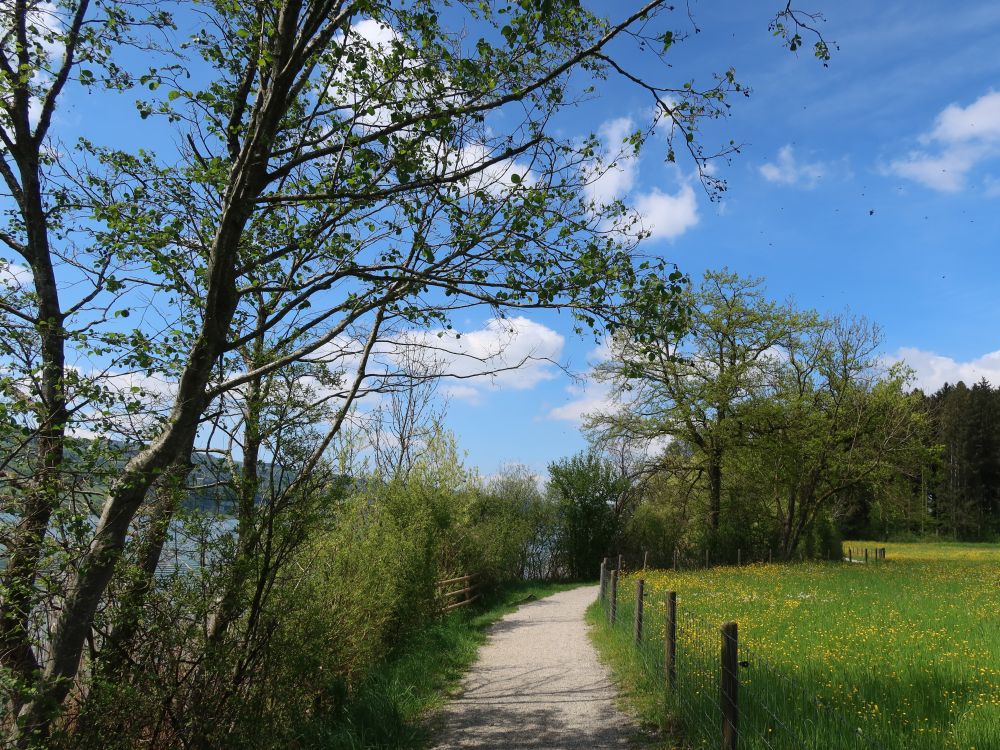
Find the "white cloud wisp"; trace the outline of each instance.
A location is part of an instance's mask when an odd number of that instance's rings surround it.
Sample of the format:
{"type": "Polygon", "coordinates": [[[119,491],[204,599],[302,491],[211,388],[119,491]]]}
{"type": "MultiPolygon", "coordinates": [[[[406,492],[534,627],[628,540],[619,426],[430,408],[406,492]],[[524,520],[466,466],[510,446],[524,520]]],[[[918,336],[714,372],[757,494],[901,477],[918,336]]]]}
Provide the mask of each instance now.
{"type": "Polygon", "coordinates": [[[763,164],[759,169],[760,174],[769,182],[782,185],[799,187],[810,189],[816,186],[829,172],[829,166],[821,162],[803,162],[796,158],[793,147],[787,143],[779,149],[776,161],[763,164]]]}
{"type": "MultiPolygon", "coordinates": [[[[1000,92],[990,91],[967,106],[952,103],[939,113],[931,131],[920,138],[922,147],[911,151],[904,157],[894,160],[882,168],[882,172],[912,180],[937,191],[955,193],[967,188],[970,176],[977,167],[1000,156],[1000,92]]],[[[991,179],[987,176],[983,182],[988,187],[991,179]]]]}

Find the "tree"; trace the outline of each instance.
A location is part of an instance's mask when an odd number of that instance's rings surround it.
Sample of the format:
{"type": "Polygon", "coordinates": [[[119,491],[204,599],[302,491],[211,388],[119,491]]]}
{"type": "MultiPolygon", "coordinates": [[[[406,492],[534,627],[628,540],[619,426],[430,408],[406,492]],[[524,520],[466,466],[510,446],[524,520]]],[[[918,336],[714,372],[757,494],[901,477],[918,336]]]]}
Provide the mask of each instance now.
{"type": "Polygon", "coordinates": [[[930,425],[929,445],[940,445],[941,454],[924,467],[922,505],[929,509],[933,525],[948,532],[954,538],[985,539],[1000,528],[998,490],[1000,481],[1000,389],[993,388],[984,378],[970,388],[963,382],[943,385],[939,390],[922,400],[930,425]]]}
{"type": "Polygon", "coordinates": [[[879,330],[862,319],[831,319],[786,351],[773,393],[745,405],[744,415],[753,432],[734,464],[734,469],[745,474],[753,496],[761,501],[761,514],[774,520],[779,530],[779,551],[789,558],[812,526],[825,513],[833,512],[852,493],[863,487],[877,497],[886,494],[900,472],[909,472],[927,458],[923,450],[923,422],[918,412],[915,397],[906,393],[909,375],[904,365],[885,367],[878,352],[881,339],[879,330]]]}
{"type": "Polygon", "coordinates": [[[599,442],[615,438],[652,440],[666,438],[683,441],[696,449],[698,479],[705,476],[708,486],[707,526],[712,533],[720,530],[725,464],[729,451],[747,439],[740,411],[741,405],[767,392],[772,386],[779,348],[814,324],[814,317],[795,311],[790,304],[779,304],[765,297],[762,279],[744,278],[725,270],[707,272],[699,286],[684,297],[689,323],[680,333],[672,326],[670,316],[660,317],[663,322],[650,330],[645,317],[622,329],[612,341],[613,358],[595,368],[595,378],[612,384],[614,396],[623,403],[619,410],[590,415],[586,427],[599,442]]]}
{"type": "MultiPolygon", "coordinates": [[[[0,127],[5,148],[0,167],[10,200],[1,240],[31,271],[31,288],[5,297],[2,311],[13,322],[2,354],[18,374],[4,382],[11,456],[33,446],[38,460],[7,463],[25,489],[4,509],[18,519],[9,546],[0,621],[3,664],[14,676],[12,743],[44,742],[78,673],[96,613],[129,539],[129,529],[157,480],[173,467],[187,465],[207,416],[225,395],[299,362],[320,358],[334,371],[354,372],[384,332],[412,326],[448,325],[451,312],[479,304],[503,312],[523,307],[569,309],[585,326],[610,324],[638,290],[655,292],[665,309],[680,289],[680,274],[655,287],[640,282],[645,272],[663,278],[663,263],[642,268],[635,259],[636,223],[621,203],[596,208],[580,198],[595,146],[559,139],[549,123],[583,94],[570,76],[621,75],[657,96],[656,122],[688,149],[701,171],[712,156],[697,137],[700,119],[725,113],[727,93],[743,90],[730,70],[708,87],[651,84],[628,70],[608,51],[615,40],[674,48],[667,3],[655,0],[612,23],[567,0],[523,0],[511,6],[459,4],[444,14],[429,0],[398,5],[374,0],[270,1],[180,6],[178,25],[195,27],[194,35],[173,33],[174,21],[158,6],[68,0],[56,5],[16,0],[3,6],[0,45],[0,127]],[[75,545],[42,661],[29,624],[39,605],[38,574],[52,517],[61,503],[67,429],[124,434],[130,443],[109,468],[96,527],[75,545]],[[150,90],[138,107],[143,119],[158,120],[180,147],[175,157],[81,142],[68,154],[46,138],[66,86],[150,90]],[[166,410],[156,414],[125,377],[165,383],[166,410]],[[140,73],[125,67],[124,44],[146,48],[154,65],[140,73]],[[150,311],[157,323],[132,328],[123,322],[133,310],[150,311]],[[67,349],[96,363],[90,371],[66,366],[67,349]],[[483,34],[473,45],[455,30],[465,22],[483,34]],[[140,36],[151,27],[162,33],[157,47],[140,36]],[[247,365],[246,348],[256,342],[262,349],[247,365]],[[133,430],[136,412],[150,416],[133,430]]],[[[775,28],[795,50],[809,21],[786,7],[775,28]]],[[[347,402],[367,390],[359,385],[346,391],[347,402]]]]}
{"type": "MultiPolygon", "coordinates": [[[[862,320],[823,317],[768,299],[761,280],[743,278],[727,272],[708,272],[702,285],[690,293],[690,328],[679,338],[644,330],[632,338],[621,335],[612,343],[615,358],[598,366],[596,375],[611,382],[620,405],[617,410],[591,415],[587,426],[598,439],[619,436],[673,441],[655,464],[660,472],[670,472],[673,483],[661,483],[679,505],[687,505],[688,488],[705,498],[704,544],[726,557],[737,549],[764,555],[770,548],[789,558],[817,523],[844,506],[849,494],[864,489],[881,496],[900,471],[911,472],[923,459],[923,426],[914,397],[905,394],[908,373],[903,366],[885,369],[878,354],[879,330],[862,320]]],[[[688,544],[701,530],[687,529],[688,544]]]]}
{"type": "Polygon", "coordinates": [[[622,507],[621,499],[630,493],[631,485],[628,477],[622,475],[610,461],[590,451],[550,464],[548,491],[557,503],[559,524],[559,550],[565,561],[568,576],[576,581],[597,575],[600,558],[608,553],[623,520],[614,510],[622,507]]]}

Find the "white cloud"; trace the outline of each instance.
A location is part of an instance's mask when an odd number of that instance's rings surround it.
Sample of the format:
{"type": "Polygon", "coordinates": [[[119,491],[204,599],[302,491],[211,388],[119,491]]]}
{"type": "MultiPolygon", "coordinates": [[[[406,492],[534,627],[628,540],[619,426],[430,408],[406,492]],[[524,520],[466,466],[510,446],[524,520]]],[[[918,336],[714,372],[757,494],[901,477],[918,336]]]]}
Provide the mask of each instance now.
{"type": "Polygon", "coordinates": [[[404,346],[416,346],[428,352],[444,375],[443,390],[449,396],[475,404],[480,402],[485,390],[530,390],[542,382],[557,378],[556,363],[561,355],[565,342],[564,336],[540,323],[518,315],[513,318],[489,321],[480,329],[459,333],[451,331],[432,331],[410,332],[398,338],[394,345],[398,350],[387,352],[390,358],[399,357],[404,346]]]}
{"type": "Polygon", "coordinates": [[[676,193],[669,193],[657,187],[640,193],[636,189],[641,159],[627,139],[637,130],[635,120],[629,115],[608,119],[599,126],[600,153],[584,171],[583,195],[597,210],[618,200],[624,201],[633,211],[631,218],[625,218],[615,225],[608,223],[604,229],[630,235],[634,228],[632,222],[638,214],[641,228],[649,232],[652,240],[675,239],[698,223],[699,218],[696,194],[687,179],[677,171],[679,186],[676,193]]]}
{"type": "MultiPolygon", "coordinates": [[[[487,190],[499,196],[513,189],[516,184],[533,185],[539,178],[526,166],[518,163],[512,159],[501,159],[495,163],[483,167],[464,181],[469,191],[487,190]],[[517,182],[512,178],[517,174],[517,182]]],[[[498,157],[498,151],[481,143],[468,143],[456,149],[448,150],[440,144],[436,145],[440,148],[432,149],[428,140],[428,162],[437,161],[447,172],[457,172],[465,170],[475,170],[498,157]]]]}
{"type": "Polygon", "coordinates": [[[894,161],[889,166],[886,172],[918,182],[933,189],[943,192],[958,192],[966,186],[968,173],[983,159],[988,156],[991,150],[980,147],[959,146],[947,148],[935,154],[922,151],[911,151],[906,158],[894,161]]]}
{"type": "Polygon", "coordinates": [[[691,185],[684,183],[676,194],[665,193],[655,188],[650,192],[636,196],[633,206],[642,219],[643,227],[651,232],[651,239],[675,239],[699,223],[699,216],[696,195],[691,185]]]}
{"type": "MultiPolygon", "coordinates": [[[[367,366],[368,385],[377,389],[382,382],[397,384],[418,364],[418,372],[441,377],[440,392],[448,397],[474,404],[480,403],[487,392],[504,389],[519,391],[531,389],[541,383],[558,377],[558,365],[565,343],[565,337],[552,329],[522,316],[505,319],[491,319],[477,329],[463,331],[434,329],[400,331],[386,334],[373,350],[367,366]]],[[[347,372],[346,382],[351,381],[361,361],[367,333],[359,331],[352,335],[342,335],[321,347],[307,360],[326,363],[333,369],[347,372]]],[[[378,402],[379,394],[374,392],[364,396],[362,405],[378,402]]],[[[318,387],[320,391],[330,392],[334,389],[318,387]]]]}
{"type": "Polygon", "coordinates": [[[568,402],[549,411],[547,416],[552,419],[572,422],[581,426],[588,416],[598,413],[606,413],[614,410],[617,405],[613,398],[610,384],[596,381],[589,377],[581,384],[570,384],[566,390],[570,398],[568,402]]]}
{"type": "Polygon", "coordinates": [[[977,166],[1000,155],[1000,92],[990,91],[964,108],[953,102],[936,117],[933,129],[920,138],[923,148],[912,150],[905,157],[894,160],[882,168],[883,173],[897,175],[942,192],[958,192],[967,186],[969,176],[977,166]]]}
{"type": "Polygon", "coordinates": [[[398,35],[392,28],[373,19],[365,19],[351,26],[352,33],[356,34],[373,46],[379,49],[386,47],[393,41],[397,39],[398,35]]]}
{"type": "Polygon", "coordinates": [[[587,175],[587,181],[584,187],[585,196],[597,206],[607,205],[618,199],[624,198],[633,188],[638,170],[638,160],[631,147],[623,143],[628,136],[635,131],[635,121],[630,117],[619,117],[604,122],[597,130],[603,147],[603,154],[587,175]]]}
{"type": "Polygon", "coordinates": [[[990,91],[965,108],[953,103],[944,109],[937,117],[930,139],[945,142],[991,141],[1000,142],[1000,92],[990,91]]]}
{"type": "Polygon", "coordinates": [[[789,143],[779,149],[776,161],[763,164],[759,169],[760,173],[767,181],[778,184],[793,186],[799,186],[810,189],[816,186],[829,172],[829,166],[822,162],[802,162],[796,158],[793,148],[789,143]]]}
{"type": "Polygon", "coordinates": [[[969,386],[985,377],[994,386],[1000,385],[1000,350],[991,352],[977,358],[966,361],[958,361],[953,358],[911,347],[901,347],[891,359],[893,361],[903,361],[915,371],[915,380],[914,385],[929,393],[935,391],[947,382],[953,384],[963,380],[969,386]]]}
{"type": "Polygon", "coordinates": [[[482,403],[482,394],[481,390],[471,385],[457,384],[452,383],[447,385],[442,388],[442,392],[448,397],[452,399],[464,401],[471,405],[478,405],[482,403]]]}
{"type": "Polygon", "coordinates": [[[33,278],[30,269],[22,265],[0,259],[0,285],[6,286],[13,289],[22,289],[28,287],[32,284],[33,278]]]}

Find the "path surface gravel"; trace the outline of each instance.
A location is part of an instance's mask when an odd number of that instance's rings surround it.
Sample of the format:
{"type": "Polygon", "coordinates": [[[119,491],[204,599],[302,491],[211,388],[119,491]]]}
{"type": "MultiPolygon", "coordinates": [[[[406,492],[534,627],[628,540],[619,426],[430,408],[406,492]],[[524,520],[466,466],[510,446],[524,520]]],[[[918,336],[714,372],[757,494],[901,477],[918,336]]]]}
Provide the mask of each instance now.
{"type": "Polygon", "coordinates": [[[615,690],[588,637],[583,611],[597,597],[598,586],[588,586],[560,593],[526,604],[493,625],[488,642],[480,650],[478,661],[463,681],[461,695],[447,706],[442,715],[443,729],[437,750],[476,748],[482,750],[505,750],[509,748],[542,748],[574,750],[634,747],[639,734],[634,722],[614,705],[615,690]]]}

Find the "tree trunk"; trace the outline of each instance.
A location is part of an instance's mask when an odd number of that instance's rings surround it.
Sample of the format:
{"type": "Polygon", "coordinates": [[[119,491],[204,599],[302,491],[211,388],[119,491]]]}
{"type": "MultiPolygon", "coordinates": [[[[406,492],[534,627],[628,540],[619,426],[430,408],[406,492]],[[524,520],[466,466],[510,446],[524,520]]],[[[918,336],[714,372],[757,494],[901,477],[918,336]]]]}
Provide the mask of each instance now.
{"type": "Polygon", "coordinates": [[[788,502],[783,525],[782,542],[782,550],[784,559],[790,559],[795,541],[793,538],[794,534],[794,519],[796,511],[796,501],[797,499],[795,491],[789,491],[788,496],[788,502]]]}
{"type": "Polygon", "coordinates": [[[709,482],[709,512],[708,517],[709,527],[712,532],[717,532],[720,525],[722,485],[722,459],[720,451],[714,451],[709,454],[707,471],[709,482]]]}
{"type": "Polygon", "coordinates": [[[39,174],[37,148],[32,144],[15,156],[20,173],[23,196],[22,208],[27,236],[26,257],[31,267],[37,300],[36,332],[40,342],[41,369],[36,417],[39,425],[37,441],[37,462],[30,487],[8,551],[8,562],[2,578],[4,596],[0,609],[0,663],[30,684],[39,667],[32,648],[28,625],[34,601],[36,575],[44,538],[53,512],[60,500],[60,481],[64,452],[65,428],[68,417],[64,385],[65,345],[64,321],[51,259],[39,174]]]}
{"type": "Polygon", "coordinates": [[[22,707],[12,737],[20,749],[47,738],[52,718],[57,715],[78,671],[85,641],[100,599],[108,585],[125,542],[128,527],[152,483],[168,466],[191,452],[200,420],[209,400],[206,389],[212,375],[212,370],[225,346],[239,300],[236,279],[240,242],[259,195],[267,183],[268,158],[276,130],[286,109],[286,99],[303,62],[290,60],[302,5],[292,1],[282,8],[273,48],[272,75],[265,90],[258,92],[246,140],[232,166],[206,271],[203,322],[180,377],[173,407],[161,434],[127,463],[118,479],[110,488],[95,535],[69,590],[52,637],[51,658],[30,701],[22,707]]]}

